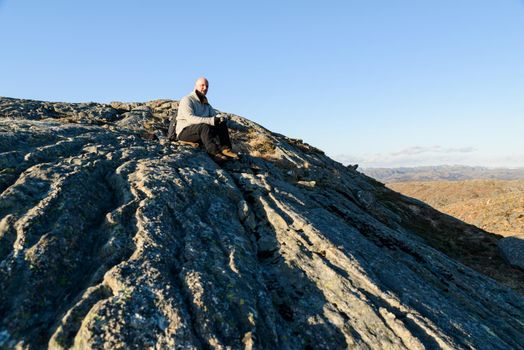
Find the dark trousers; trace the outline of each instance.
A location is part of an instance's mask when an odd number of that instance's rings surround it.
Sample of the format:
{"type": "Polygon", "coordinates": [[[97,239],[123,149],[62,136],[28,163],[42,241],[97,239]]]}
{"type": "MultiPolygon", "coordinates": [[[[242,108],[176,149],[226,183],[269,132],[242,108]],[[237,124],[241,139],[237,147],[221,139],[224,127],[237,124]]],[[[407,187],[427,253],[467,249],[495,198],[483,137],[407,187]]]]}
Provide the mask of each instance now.
{"type": "Polygon", "coordinates": [[[231,148],[231,143],[227,126],[225,121],[214,126],[207,124],[196,124],[185,127],[178,136],[178,139],[182,141],[197,142],[201,142],[209,154],[216,154],[226,147],[231,148]]]}

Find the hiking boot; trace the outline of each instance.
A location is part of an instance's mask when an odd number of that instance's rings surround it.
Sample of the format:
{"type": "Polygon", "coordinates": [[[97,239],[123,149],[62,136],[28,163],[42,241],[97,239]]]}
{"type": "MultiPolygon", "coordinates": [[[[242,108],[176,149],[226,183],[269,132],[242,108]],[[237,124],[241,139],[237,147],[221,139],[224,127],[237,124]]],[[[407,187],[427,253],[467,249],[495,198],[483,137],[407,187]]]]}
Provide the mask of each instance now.
{"type": "Polygon", "coordinates": [[[218,163],[220,163],[224,162],[228,160],[228,157],[225,156],[219,153],[216,154],[212,156],[214,160],[218,163]]]}
{"type": "Polygon", "coordinates": [[[229,148],[225,148],[221,151],[222,155],[228,156],[227,157],[235,159],[239,159],[239,158],[238,154],[234,152],[229,148]]]}

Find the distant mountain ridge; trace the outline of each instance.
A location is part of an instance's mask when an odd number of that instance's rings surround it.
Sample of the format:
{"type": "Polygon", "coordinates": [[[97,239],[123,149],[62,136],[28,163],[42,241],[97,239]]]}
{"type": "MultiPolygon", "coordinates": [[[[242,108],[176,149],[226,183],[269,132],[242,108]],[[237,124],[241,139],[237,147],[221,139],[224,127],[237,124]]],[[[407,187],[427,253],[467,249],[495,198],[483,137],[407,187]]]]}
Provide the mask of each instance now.
{"type": "Polygon", "coordinates": [[[512,180],[524,179],[524,168],[517,168],[513,169],[507,168],[498,168],[478,167],[455,165],[441,165],[437,166],[406,167],[392,168],[365,168],[361,171],[371,177],[385,183],[394,182],[422,181],[450,180],[454,181],[476,179],[489,179],[512,180]]]}

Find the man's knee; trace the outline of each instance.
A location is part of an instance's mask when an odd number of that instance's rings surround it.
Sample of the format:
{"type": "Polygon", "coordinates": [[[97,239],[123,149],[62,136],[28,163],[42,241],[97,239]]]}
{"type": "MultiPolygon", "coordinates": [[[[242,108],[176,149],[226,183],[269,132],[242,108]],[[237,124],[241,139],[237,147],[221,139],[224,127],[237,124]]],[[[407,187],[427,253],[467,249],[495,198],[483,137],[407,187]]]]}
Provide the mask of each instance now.
{"type": "Polygon", "coordinates": [[[209,136],[214,135],[214,127],[208,124],[200,124],[198,128],[198,132],[201,137],[205,136],[203,135],[209,136]]]}
{"type": "Polygon", "coordinates": [[[208,124],[200,124],[199,127],[199,129],[203,131],[207,131],[211,130],[212,126],[208,124]]]}

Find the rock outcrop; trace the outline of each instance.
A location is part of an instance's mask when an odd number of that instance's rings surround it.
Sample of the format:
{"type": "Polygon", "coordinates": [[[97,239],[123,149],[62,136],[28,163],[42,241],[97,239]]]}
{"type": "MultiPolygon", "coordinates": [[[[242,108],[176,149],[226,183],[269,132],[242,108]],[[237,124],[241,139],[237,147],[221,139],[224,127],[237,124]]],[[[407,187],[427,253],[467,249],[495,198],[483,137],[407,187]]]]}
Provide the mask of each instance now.
{"type": "Polygon", "coordinates": [[[79,104],[53,103],[1,98],[0,111],[0,346],[5,348],[152,349],[174,348],[293,349],[434,349],[502,349],[521,348],[524,343],[524,273],[500,258],[483,260],[484,249],[497,250],[497,237],[440,213],[418,201],[393,192],[365,175],[334,161],[310,145],[271,132],[246,119],[232,114],[229,123],[235,150],[242,154],[241,160],[218,165],[202,150],[165,140],[169,115],[177,110],[177,102],[164,100],[145,103],[79,104]]]}
{"type": "Polygon", "coordinates": [[[498,244],[499,249],[501,254],[506,260],[510,265],[523,269],[524,269],[524,235],[514,236],[506,237],[500,240],[498,244]]]}

